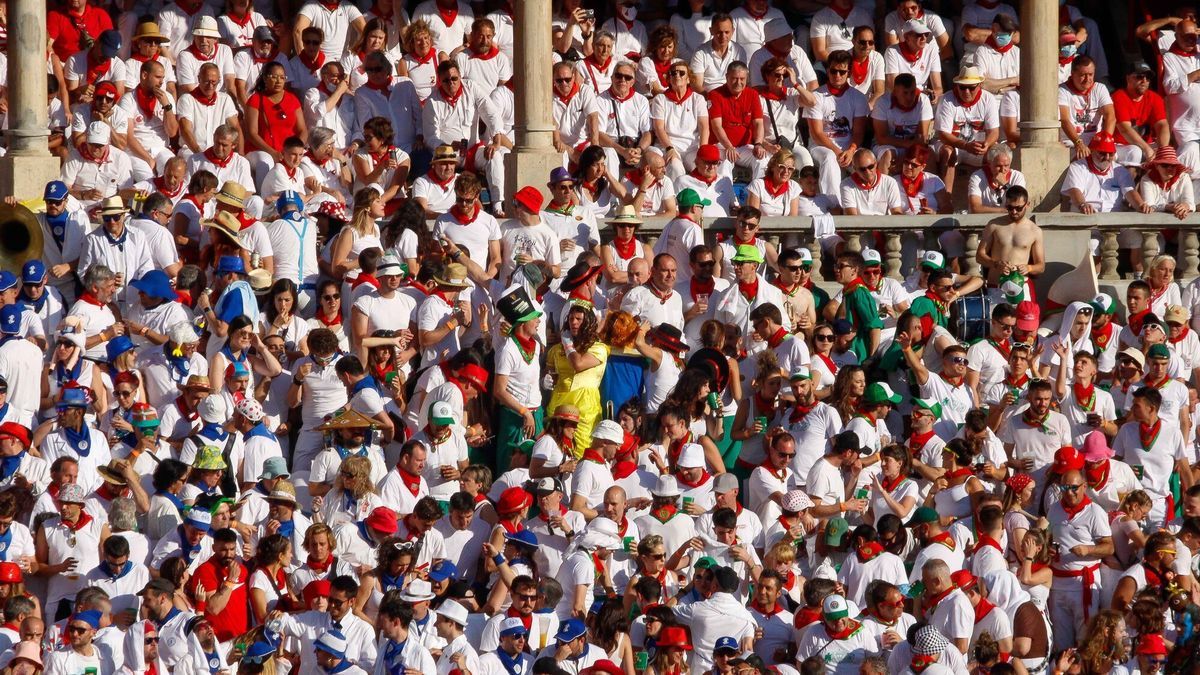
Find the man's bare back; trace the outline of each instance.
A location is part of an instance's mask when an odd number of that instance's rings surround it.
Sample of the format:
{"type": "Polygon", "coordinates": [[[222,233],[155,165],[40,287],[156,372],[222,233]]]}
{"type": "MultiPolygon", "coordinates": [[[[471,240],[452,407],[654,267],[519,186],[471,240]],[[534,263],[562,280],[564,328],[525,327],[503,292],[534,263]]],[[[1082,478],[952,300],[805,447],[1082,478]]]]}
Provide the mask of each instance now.
{"type": "Polygon", "coordinates": [[[1020,270],[1024,274],[1040,274],[1044,269],[1043,233],[1039,226],[1031,220],[1024,217],[1015,222],[1005,216],[992,221],[986,226],[982,236],[979,251],[986,255],[978,256],[980,265],[988,268],[987,278],[989,285],[996,286],[1001,276],[1014,269],[1020,270]]]}

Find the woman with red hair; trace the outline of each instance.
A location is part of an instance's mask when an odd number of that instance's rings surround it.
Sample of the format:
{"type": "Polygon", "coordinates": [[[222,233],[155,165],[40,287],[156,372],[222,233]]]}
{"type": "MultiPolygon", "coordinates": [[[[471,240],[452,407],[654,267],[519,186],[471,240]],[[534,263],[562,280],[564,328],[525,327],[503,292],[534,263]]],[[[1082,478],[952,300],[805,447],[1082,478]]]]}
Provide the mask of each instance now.
{"type": "Polygon", "coordinates": [[[901,163],[900,182],[905,202],[904,214],[947,214],[952,212],[953,205],[946,185],[938,176],[925,170],[931,154],[930,148],[923,144],[916,144],[906,149],[901,163]]]}

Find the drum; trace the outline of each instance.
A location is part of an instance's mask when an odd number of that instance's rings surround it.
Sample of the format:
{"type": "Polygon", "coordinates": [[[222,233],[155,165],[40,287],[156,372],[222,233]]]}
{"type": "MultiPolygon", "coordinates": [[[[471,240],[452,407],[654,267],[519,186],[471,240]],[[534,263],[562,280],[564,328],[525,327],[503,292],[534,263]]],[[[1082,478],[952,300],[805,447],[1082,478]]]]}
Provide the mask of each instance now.
{"type": "Polygon", "coordinates": [[[950,331],[960,342],[968,344],[985,338],[989,333],[989,325],[992,308],[990,300],[984,294],[962,297],[954,301],[950,308],[949,327],[950,331]]]}

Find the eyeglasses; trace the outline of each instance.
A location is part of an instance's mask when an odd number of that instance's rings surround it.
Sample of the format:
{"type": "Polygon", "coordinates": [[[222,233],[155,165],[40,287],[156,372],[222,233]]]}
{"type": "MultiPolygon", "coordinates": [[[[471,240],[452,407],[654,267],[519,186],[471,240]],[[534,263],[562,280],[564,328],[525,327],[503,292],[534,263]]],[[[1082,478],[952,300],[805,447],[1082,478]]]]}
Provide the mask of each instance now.
{"type": "Polygon", "coordinates": [[[861,46],[872,46],[876,43],[875,42],[874,40],[860,40],[856,42],[861,46]]]}
{"type": "Polygon", "coordinates": [[[996,323],[997,326],[1001,331],[1006,332],[1013,331],[1015,328],[1015,323],[996,323]]]}
{"type": "Polygon", "coordinates": [[[441,78],[443,82],[456,82],[460,81],[461,77],[446,76],[448,77],[441,78]]]}
{"type": "Polygon", "coordinates": [[[787,77],[788,73],[786,71],[784,72],[778,72],[772,73],[772,77],[781,79],[787,77]]]}
{"type": "Polygon", "coordinates": [[[555,78],[554,81],[557,84],[568,84],[573,82],[574,78],[569,77],[567,78],[555,78]]]}
{"type": "Polygon", "coordinates": [[[1135,73],[1130,75],[1136,80],[1149,80],[1149,75],[1144,73],[1135,73]]]}
{"type": "Polygon", "coordinates": [[[782,165],[775,167],[778,170],[789,173],[794,172],[796,168],[789,166],[785,166],[782,165]]]}
{"type": "Polygon", "coordinates": [[[833,334],[819,334],[814,336],[814,340],[820,342],[832,342],[835,338],[833,334]]]}

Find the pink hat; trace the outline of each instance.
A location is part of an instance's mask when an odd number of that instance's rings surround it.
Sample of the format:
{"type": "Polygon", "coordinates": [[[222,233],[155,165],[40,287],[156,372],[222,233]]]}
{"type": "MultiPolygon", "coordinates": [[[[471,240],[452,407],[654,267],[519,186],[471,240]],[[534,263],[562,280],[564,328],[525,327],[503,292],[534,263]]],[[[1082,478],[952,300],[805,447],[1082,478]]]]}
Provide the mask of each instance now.
{"type": "Polygon", "coordinates": [[[1027,300],[1020,302],[1017,306],[1017,319],[1016,328],[1023,331],[1033,331],[1038,329],[1040,324],[1040,307],[1034,302],[1027,300]]]}
{"type": "Polygon", "coordinates": [[[40,646],[36,642],[30,641],[22,641],[12,647],[13,653],[11,663],[24,659],[40,667],[43,665],[40,646]]]}
{"type": "Polygon", "coordinates": [[[1083,454],[1085,462],[1096,463],[1111,459],[1114,455],[1114,451],[1110,448],[1104,435],[1098,431],[1093,431],[1086,436],[1083,445],[1083,454]]]}

